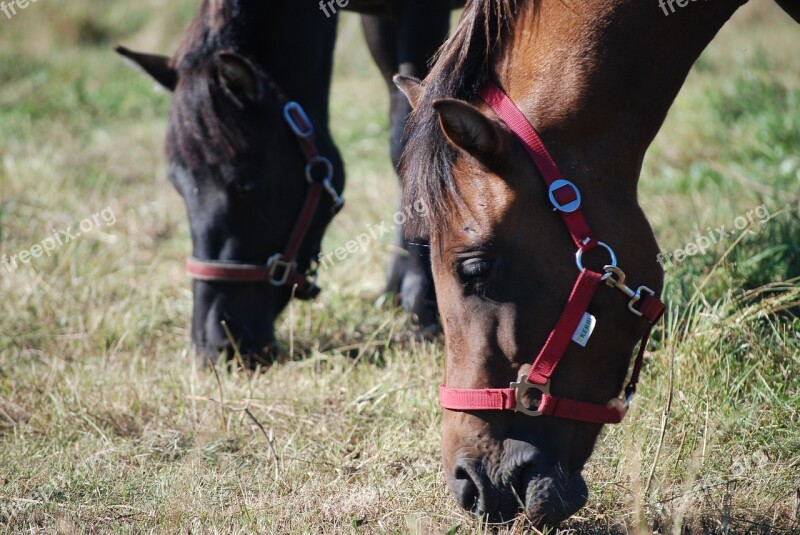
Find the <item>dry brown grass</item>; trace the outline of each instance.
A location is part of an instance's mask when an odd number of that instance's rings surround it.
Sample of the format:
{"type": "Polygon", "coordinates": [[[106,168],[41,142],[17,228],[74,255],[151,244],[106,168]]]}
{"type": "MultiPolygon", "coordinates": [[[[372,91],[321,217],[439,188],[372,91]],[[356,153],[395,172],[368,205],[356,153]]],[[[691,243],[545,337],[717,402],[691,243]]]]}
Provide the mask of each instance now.
{"type": "MultiPolygon", "coordinates": [[[[325,292],[316,304],[294,303],[277,328],[283,343],[294,350],[287,361],[256,373],[198,370],[187,352],[191,294],[181,266],[189,244],[181,201],[165,181],[161,144],[169,96],[151,93],[151,84],[122,65],[110,52],[111,40],[167,50],[195,3],[118,2],[101,13],[94,5],[43,0],[3,27],[0,43],[0,253],[13,254],[45,238],[51,227],[62,228],[106,207],[113,207],[118,221],[12,273],[0,272],[0,532],[26,533],[238,533],[491,532],[461,511],[446,491],[439,460],[440,414],[435,395],[442,368],[441,344],[416,342],[406,337],[407,319],[399,312],[375,305],[388,253],[388,241],[325,272],[325,292]]],[[[672,310],[650,353],[640,395],[626,424],[607,429],[586,471],[592,495],[589,505],[561,529],[563,533],[797,532],[800,479],[800,323],[785,312],[800,300],[797,280],[762,287],[744,298],[738,288],[763,274],[782,281],[778,262],[739,274],[746,260],[773,246],[798,242],[797,214],[790,203],[800,195],[798,164],[775,147],[764,148],[747,136],[763,119],[742,119],[745,130],[721,133],[712,96],[755,69],[798,98],[797,30],[764,1],[745,13],[724,33],[693,74],[647,163],[641,196],[666,249],[681,245],[707,224],[720,224],[764,201],[775,211],[790,208],[757,238],[744,240],[724,257],[721,250],[667,272],[672,310]],[[718,183],[692,177],[706,158],[727,169],[718,183]],[[775,187],[776,194],[747,188],[738,175],[775,187]]],[[[376,71],[368,63],[355,19],[347,18],[341,31],[333,105],[336,134],[349,165],[348,208],[335,222],[324,249],[330,250],[394,212],[394,181],[387,157],[385,95],[376,71]]],[[[530,529],[522,521],[499,531],[517,534],[530,529]]]]}

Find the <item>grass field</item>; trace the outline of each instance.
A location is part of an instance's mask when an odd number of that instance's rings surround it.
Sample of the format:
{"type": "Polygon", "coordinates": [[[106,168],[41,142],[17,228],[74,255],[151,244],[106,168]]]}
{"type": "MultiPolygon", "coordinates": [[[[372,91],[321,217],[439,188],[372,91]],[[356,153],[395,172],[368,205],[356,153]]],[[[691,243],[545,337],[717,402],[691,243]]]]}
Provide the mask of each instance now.
{"type": "MultiPolygon", "coordinates": [[[[441,342],[419,342],[408,336],[408,319],[399,311],[376,305],[391,244],[387,241],[322,273],[323,294],[315,304],[293,303],[276,326],[287,360],[258,373],[197,370],[188,349],[191,292],[182,267],[190,246],[182,202],[166,181],[162,143],[170,97],[116,58],[110,48],[116,42],[147,50],[170,52],[198,2],[41,0],[9,19],[0,14],[0,254],[14,255],[90,218],[81,236],[13,271],[0,263],[0,533],[156,532],[161,533],[432,533],[490,531],[461,511],[447,492],[439,459],[440,413],[435,395],[443,370],[441,342]]],[[[589,505],[560,529],[562,533],[800,533],[800,53],[800,28],[766,0],[759,0],[739,13],[698,62],[646,161],[639,194],[665,253],[684,247],[724,224],[729,230],[749,214],[748,230],[666,268],[669,314],[652,343],[637,401],[625,424],[606,430],[585,472],[592,488],[589,505]]],[[[332,225],[323,250],[331,250],[394,213],[396,186],[388,159],[386,97],[376,69],[370,66],[356,17],[345,16],[340,31],[333,99],[333,128],[348,165],[348,206],[332,225]]],[[[529,529],[521,521],[501,530],[516,533],[529,529]]]]}

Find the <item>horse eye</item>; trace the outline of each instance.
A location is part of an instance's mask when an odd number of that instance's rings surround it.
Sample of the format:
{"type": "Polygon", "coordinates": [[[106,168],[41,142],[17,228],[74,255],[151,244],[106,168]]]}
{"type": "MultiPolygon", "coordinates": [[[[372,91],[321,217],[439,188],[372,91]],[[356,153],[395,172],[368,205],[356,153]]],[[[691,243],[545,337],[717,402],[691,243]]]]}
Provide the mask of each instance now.
{"type": "Polygon", "coordinates": [[[489,272],[490,266],[489,262],[480,258],[473,258],[462,262],[458,267],[458,274],[463,284],[469,284],[478,280],[486,276],[489,272]]]}
{"type": "Polygon", "coordinates": [[[260,192],[262,184],[256,181],[235,181],[230,185],[230,189],[236,193],[243,196],[251,195],[260,192]]]}
{"type": "Polygon", "coordinates": [[[249,182],[239,183],[238,185],[238,189],[241,193],[248,194],[255,192],[258,188],[258,184],[254,182],[248,181],[249,182]]]}

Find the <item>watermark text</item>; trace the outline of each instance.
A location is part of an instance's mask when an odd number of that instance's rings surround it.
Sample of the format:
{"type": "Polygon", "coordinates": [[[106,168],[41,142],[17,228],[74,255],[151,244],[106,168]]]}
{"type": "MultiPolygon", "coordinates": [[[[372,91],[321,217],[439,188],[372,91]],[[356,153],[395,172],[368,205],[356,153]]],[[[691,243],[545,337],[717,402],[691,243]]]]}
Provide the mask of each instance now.
{"type": "Polygon", "coordinates": [[[337,14],[337,9],[343,9],[347,7],[350,1],[351,0],[320,0],[319,5],[320,10],[324,13],[327,18],[337,14]]]}
{"type": "Polygon", "coordinates": [[[34,3],[38,0],[0,0],[0,9],[6,16],[9,19],[17,15],[18,9],[23,10],[29,7],[31,3],[34,3]]]}
{"type": "Polygon", "coordinates": [[[58,249],[103,226],[108,227],[113,226],[117,220],[112,207],[108,207],[84,219],[77,224],[77,228],[70,226],[60,229],[51,229],[51,234],[29,248],[10,255],[4,254],[0,255],[0,265],[7,273],[13,273],[22,265],[28,265],[35,259],[45,256],[50,257],[58,249]]]}
{"type": "Polygon", "coordinates": [[[384,220],[377,224],[371,224],[367,226],[366,230],[333,251],[319,254],[319,266],[326,271],[338,263],[345,261],[349,256],[361,252],[365,252],[375,243],[379,242],[384,235],[393,233],[405,223],[413,218],[426,216],[428,212],[428,207],[423,200],[417,200],[412,205],[408,205],[401,210],[396,212],[388,222],[384,220]]]}
{"type": "MultiPolygon", "coordinates": [[[[686,7],[690,2],[701,1],[699,0],[659,0],[658,4],[663,11],[665,16],[669,16],[671,13],[675,13],[676,10],[675,6],[680,7],[686,7]]],[[[705,2],[709,0],[701,0],[705,2]]]]}
{"type": "Polygon", "coordinates": [[[705,234],[698,234],[693,241],[688,242],[683,247],[670,252],[657,254],[657,260],[663,269],[673,267],[674,263],[680,263],[695,255],[703,255],[710,249],[720,243],[733,238],[742,233],[757,234],[753,227],[757,222],[762,225],[769,221],[772,216],[766,206],[763,204],[735,218],[730,226],[722,225],[716,228],[708,227],[705,234]]]}

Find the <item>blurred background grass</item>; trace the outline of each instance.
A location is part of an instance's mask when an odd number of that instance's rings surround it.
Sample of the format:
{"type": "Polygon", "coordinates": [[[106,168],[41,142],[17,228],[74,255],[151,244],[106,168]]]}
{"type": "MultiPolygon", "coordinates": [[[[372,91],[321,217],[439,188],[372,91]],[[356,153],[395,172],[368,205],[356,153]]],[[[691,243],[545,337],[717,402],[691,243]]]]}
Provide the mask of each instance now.
{"type": "MultiPolygon", "coordinates": [[[[262,373],[211,374],[194,368],[187,349],[192,296],[182,266],[190,247],[182,202],[166,181],[162,143],[170,97],[111,53],[116,42],[147,51],[170,53],[197,6],[197,1],[37,1],[11,19],[0,18],[0,254],[14,254],[104,208],[113,207],[118,221],[12,273],[0,268],[0,530],[43,532],[432,532],[486,530],[461,512],[446,491],[438,459],[439,423],[436,389],[442,370],[441,345],[404,339],[407,321],[401,312],[373,305],[382,285],[391,239],[324,272],[321,301],[293,304],[279,323],[279,338],[295,357],[262,373]],[[265,426],[266,438],[244,409],[265,426]]],[[[671,311],[653,346],[635,410],[625,425],[608,429],[586,471],[593,492],[588,506],[563,529],[565,533],[647,532],[786,533],[797,530],[800,483],[800,322],[797,318],[800,295],[800,112],[800,28],[767,0],[745,7],[700,58],[645,162],[639,197],[667,253],[763,204],[774,217],[749,235],[668,267],[666,292],[671,311]]],[[[395,212],[397,188],[388,157],[387,92],[364,47],[357,17],[348,14],[341,19],[332,102],[333,129],[348,166],[348,207],[334,222],[323,246],[328,252],[395,212]]]]}

